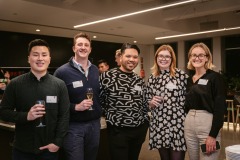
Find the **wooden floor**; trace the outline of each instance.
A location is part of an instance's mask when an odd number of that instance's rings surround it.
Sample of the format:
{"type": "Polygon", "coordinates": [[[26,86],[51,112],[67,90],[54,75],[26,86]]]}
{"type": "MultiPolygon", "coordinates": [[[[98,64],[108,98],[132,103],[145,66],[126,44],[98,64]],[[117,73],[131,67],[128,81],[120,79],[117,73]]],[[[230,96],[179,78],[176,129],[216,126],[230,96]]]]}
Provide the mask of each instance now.
{"type": "MultiPolygon", "coordinates": [[[[240,131],[239,126],[238,126],[236,131],[233,130],[233,126],[230,122],[229,130],[227,127],[227,123],[224,123],[223,129],[222,132],[222,136],[221,151],[220,155],[219,160],[225,160],[226,158],[225,151],[225,147],[237,144],[240,144],[240,131]]],[[[158,151],[154,150],[148,150],[148,134],[147,134],[145,143],[143,144],[141,152],[139,158],[139,160],[160,160],[160,157],[158,151]]],[[[189,160],[187,153],[186,152],[185,160],[189,160]]]]}

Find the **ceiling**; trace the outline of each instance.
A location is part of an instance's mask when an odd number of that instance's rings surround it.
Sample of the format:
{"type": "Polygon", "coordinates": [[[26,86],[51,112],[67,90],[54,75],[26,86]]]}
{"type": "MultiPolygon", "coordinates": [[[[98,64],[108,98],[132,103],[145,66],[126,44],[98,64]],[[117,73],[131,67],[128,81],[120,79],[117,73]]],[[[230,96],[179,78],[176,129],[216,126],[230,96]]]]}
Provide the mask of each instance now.
{"type": "Polygon", "coordinates": [[[86,32],[92,36],[98,37],[94,40],[120,43],[137,41],[138,44],[152,44],[187,39],[203,38],[213,36],[217,36],[229,34],[239,34],[240,30],[228,31],[210,34],[206,34],[195,36],[163,40],[155,40],[155,37],[165,36],[179,34],[183,34],[207,30],[235,27],[240,26],[240,0],[198,0],[198,1],[173,7],[162,9],[109,21],[91,25],[75,29],[73,26],[89,22],[147,9],[182,1],[176,0],[0,0],[0,31],[10,31],[35,34],[48,35],[64,37],[72,37],[80,31],[86,32]],[[35,29],[40,29],[40,32],[36,32],[35,29]]]}

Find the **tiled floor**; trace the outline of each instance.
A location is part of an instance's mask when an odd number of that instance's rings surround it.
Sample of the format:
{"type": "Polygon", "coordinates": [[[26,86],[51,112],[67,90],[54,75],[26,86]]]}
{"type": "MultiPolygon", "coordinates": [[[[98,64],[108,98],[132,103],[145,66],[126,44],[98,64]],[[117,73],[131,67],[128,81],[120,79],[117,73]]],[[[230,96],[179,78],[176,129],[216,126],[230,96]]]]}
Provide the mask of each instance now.
{"type": "MultiPolygon", "coordinates": [[[[240,144],[240,130],[238,125],[237,130],[238,131],[233,131],[233,127],[231,123],[228,131],[227,124],[225,123],[223,127],[222,134],[221,152],[220,155],[219,160],[224,160],[226,159],[225,152],[225,147],[237,144],[240,144]]],[[[148,134],[145,142],[142,147],[141,154],[140,152],[139,160],[160,160],[159,154],[158,151],[155,150],[153,151],[148,150],[148,134]]],[[[186,152],[185,160],[189,160],[187,153],[186,152]]]]}

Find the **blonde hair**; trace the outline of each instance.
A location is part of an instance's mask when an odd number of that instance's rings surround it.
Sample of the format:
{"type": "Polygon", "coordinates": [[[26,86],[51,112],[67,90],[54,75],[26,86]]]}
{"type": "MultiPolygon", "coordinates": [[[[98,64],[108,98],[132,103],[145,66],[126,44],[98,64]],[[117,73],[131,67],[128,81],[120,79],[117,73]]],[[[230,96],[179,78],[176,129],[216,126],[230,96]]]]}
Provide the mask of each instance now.
{"type": "Polygon", "coordinates": [[[195,69],[190,61],[191,56],[192,52],[193,49],[197,47],[199,47],[203,49],[206,55],[207,58],[208,56],[208,61],[206,62],[204,66],[206,70],[207,69],[211,69],[211,70],[215,67],[212,62],[212,55],[209,49],[205,44],[201,42],[202,43],[197,43],[193,45],[190,49],[188,53],[188,59],[187,68],[191,70],[195,70],[195,69]]]}
{"type": "Polygon", "coordinates": [[[116,51],[115,55],[119,57],[121,56],[121,49],[120,49],[116,50],[116,51]]]}
{"type": "Polygon", "coordinates": [[[154,60],[154,64],[152,68],[151,67],[152,75],[155,76],[159,76],[160,74],[160,67],[158,66],[157,59],[159,52],[160,52],[164,50],[166,50],[170,52],[171,56],[171,63],[169,68],[170,72],[170,75],[174,77],[175,77],[176,62],[176,58],[175,53],[173,49],[170,45],[161,45],[158,49],[155,54],[154,60]]]}

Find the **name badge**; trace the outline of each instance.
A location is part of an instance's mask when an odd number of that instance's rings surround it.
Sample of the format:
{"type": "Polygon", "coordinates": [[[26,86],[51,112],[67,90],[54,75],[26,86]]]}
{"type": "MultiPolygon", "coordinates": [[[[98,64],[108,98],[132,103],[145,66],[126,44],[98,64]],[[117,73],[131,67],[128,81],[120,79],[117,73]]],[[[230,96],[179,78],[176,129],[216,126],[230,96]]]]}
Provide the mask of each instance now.
{"type": "Polygon", "coordinates": [[[199,79],[198,84],[203,85],[207,85],[208,81],[207,79],[199,79]]]}
{"type": "Polygon", "coordinates": [[[167,90],[168,89],[177,89],[177,87],[174,83],[170,82],[166,85],[167,90]]]}
{"type": "Polygon", "coordinates": [[[46,102],[49,103],[57,103],[57,96],[47,96],[46,98],[46,102]]]}
{"type": "Polygon", "coordinates": [[[71,83],[73,83],[73,88],[83,87],[81,86],[83,86],[83,82],[81,81],[76,81],[71,83]]]}
{"type": "Polygon", "coordinates": [[[140,86],[136,85],[135,85],[134,89],[137,91],[142,91],[142,88],[140,86]]]}

